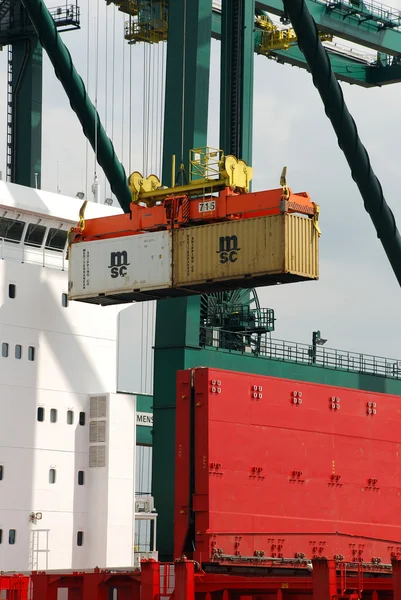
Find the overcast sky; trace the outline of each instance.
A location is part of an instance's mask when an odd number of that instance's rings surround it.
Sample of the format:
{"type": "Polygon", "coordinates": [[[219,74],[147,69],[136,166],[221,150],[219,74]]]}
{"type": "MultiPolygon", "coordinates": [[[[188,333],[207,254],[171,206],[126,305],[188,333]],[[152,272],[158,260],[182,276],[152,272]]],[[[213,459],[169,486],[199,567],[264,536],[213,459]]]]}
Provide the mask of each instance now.
{"type": "MultiPolygon", "coordinates": [[[[321,207],[320,281],[258,290],[262,306],[275,308],[277,320],[274,337],[309,343],[313,329],[319,328],[328,346],[401,359],[401,292],[355,185],[330,123],[324,113],[323,105],[308,73],[294,67],[279,65],[258,55],[255,60],[254,133],[253,161],[255,190],[278,187],[282,166],[288,165],[288,183],[294,191],[307,191],[321,207]]],[[[87,46],[89,32],[89,90],[93,101],[96,94],[96,66],[98,62],[97,95],[99,111],[127,171],[143,170],[142,124],[143,118],[144,63],[147,62],[147,81],[145,86],[158,100],[150,111],[152,115],[146,130],[153,122],[152,169],[157,169],[156,157],[161,137],[155,129],[161,129],[161,66],[165,49],[160,45],[151,50],[123,44],[123,16],[102,0],[81,0],[82,30],[63,34],[78,70],[88,84],[87,46]],[[113,24],[115,20],[115,49],[113,58],[113,24]]],[[[342,83],[346,102],[357,123],[360,135],[369,152],[373,168],[382,183],[386,198],[401,228],[401,151],[400,84],[378,89],[364,89],[342,83]]],[[[88,172],[86,168],[86,142],[77,119],[46,58],[44,73],[44,91],[42,187],[55,192],[58,185],[62,193],[72,195],[90,185],[94,175],[93,152],[89,153],[88,172]]],[[[218,145],[219,67],[219,45],[214,41],[212,53],[210,129],[209,145],[218,145]]],[[[0,170],[5,170],[6,78],[6,50],[0,53],[0,140],[0,170]]],[[[102,180],[102,195],[110,195],[102,180]]]]}

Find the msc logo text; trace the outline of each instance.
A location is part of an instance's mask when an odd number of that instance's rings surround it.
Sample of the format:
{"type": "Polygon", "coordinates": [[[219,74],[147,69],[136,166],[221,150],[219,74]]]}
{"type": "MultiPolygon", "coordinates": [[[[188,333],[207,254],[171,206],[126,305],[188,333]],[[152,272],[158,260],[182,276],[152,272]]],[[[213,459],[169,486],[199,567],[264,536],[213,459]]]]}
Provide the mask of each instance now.
{"type": "Polygon", "coordinates": [[[238,241],[237,236],[234,235],[230,236],[223,236],[219,238],[219,249],[216,251],[219,255],[221,265],[229,262],[233,263],[237,261],[238,257],[238,252],[241,250],[238,246],[238,241]]]}
{"type": "Polygon", "coordinates": [[[110,270],[111,278],[124,277],[127,275],[127,268],[130,264],[128,261],[128,256],[126,251],[119,252],[112,252],[110,258],[110,264],[108,267],[110,270]]]}

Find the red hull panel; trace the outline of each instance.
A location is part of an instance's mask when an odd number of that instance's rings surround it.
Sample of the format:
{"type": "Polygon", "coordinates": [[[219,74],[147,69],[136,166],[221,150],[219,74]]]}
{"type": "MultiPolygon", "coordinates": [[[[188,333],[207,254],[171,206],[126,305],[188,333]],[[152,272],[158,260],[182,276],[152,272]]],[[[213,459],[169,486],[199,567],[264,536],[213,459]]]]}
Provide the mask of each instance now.
{"type": "Polygon", "coordinates": [[[191,556],[200,562],[227,557],[254,557],[292,558],[304,554],[306,558],[343,556],[346,560],[370,562],[375,557],[386,563],[401,553],[401,403],[400,397],[268,377],[202,368],[193,371],[179,371],[177,378],[177,426],[175,548],[176,557],[189,550],[184,541],[188,538],[190,516],[194,515],[193,529],[196,549],[191,556]],[[191,485],[191,464],[193,464],[194,481],[191,485]]]}

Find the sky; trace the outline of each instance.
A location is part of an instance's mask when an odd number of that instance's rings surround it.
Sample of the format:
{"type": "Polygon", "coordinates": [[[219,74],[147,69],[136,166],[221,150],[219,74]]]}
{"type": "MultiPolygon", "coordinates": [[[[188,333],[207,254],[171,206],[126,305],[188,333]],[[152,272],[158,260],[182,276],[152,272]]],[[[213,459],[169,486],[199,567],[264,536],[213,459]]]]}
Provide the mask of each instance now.
{"type": "MultiPolygon", "coordinates": [[[[401,292],[349,170],[310,74],[295,67],[280,65],[261,56],[255,56],[253,170],[253,190],[277,188],[282,167],[288,166],[287,181],[294,192],[306,191],[321,208],[320,281],[258,289],[261,306],[274,308],[277,320],[274,338],[310,343],[312,332],[319,328],[329,347],[401,359],[401,292]]],[[[81,0],[82,30],[63,34],[77,69],[84,79],[93,102],[97,104],[102,120],[128,173],[138,169],[146,175],[153,170],[159,173],[162,126],[162,81],[165,44],[153,47],[129,46],[123,39],[123,16],[102,0],[81,0]],[[143,130],[147,133],[147,153],[143,149],[143,130]]],[[[45,56],[44,77],[42,188],[74,196],[79,191],[90,190],[94,174],[94,155],[88,148],[79,123],[49,62],[45,56]]],[[[401,120],[399,114],[401,91],[400,84],[374,89],[365,89],[343,83],[342,87],[347,105],[357,124],[360,136],[368,151],[373,168],[383,187],[385,196],[401,228],[401,120]]],[[[212,63],[210,83],[209,145],[218,147],[219,65],[219,42],[212,43],[212,63]]],[[[6,112],[6,65],[7,49],[0,53],[0,140],[5,140],[6,112]]],[[[101,170],[97,169],[103,198],[111,195],[101,170]]],[[[0,146],[0,170],[5,171],[5,141],[0,146]]],[[[401,8],[401,0],[391,0],[395,8],[401,8]]]]}

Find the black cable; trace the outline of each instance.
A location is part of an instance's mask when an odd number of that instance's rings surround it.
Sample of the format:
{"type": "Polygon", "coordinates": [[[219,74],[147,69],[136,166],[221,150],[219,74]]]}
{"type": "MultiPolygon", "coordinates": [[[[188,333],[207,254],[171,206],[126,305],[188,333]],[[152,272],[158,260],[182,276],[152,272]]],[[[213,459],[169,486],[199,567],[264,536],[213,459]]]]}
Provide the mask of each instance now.
{"type": "Polygon", "coordinates": [[[304,55],[313,78],[313,83],[318,90],[324,104],[326,114],[330,120],[338,138],[338,143],[344,154],[350,167],[352,176],[359,189],[363,199],[365,208],[370,216],[398,281],[401,286],[401,239],[396,224],[394,216],[384,197],[381,185],[372,168],[368,154],[359,137],[356,125],[346,106],[341,88],[333,73],[328,55],[319,38],[316,24],[312,17],[304,0],[283,0],[285,9],[297,35],[299,46],[304,55]]]}

